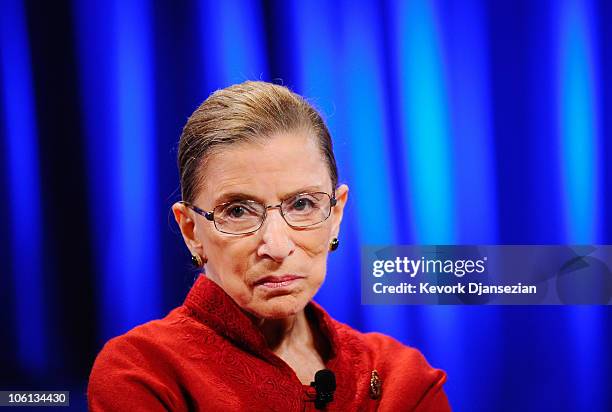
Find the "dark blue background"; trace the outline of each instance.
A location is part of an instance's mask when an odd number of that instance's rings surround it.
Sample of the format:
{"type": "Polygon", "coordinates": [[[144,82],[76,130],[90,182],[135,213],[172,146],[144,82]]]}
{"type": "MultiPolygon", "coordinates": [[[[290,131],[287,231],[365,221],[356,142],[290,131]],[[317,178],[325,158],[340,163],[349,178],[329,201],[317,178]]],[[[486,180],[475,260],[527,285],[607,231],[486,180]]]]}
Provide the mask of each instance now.
{"type": "Polygon", "coordinates": [[[612,410],[611,316],[609,307],[375,307],[360,305],[359,264],[360,245],[405,244],[603,244],[612,242],[612,32],[612,3],[605,1],[344,1],[199,2],[135,0],[57,2],[4,0],[0,2],[0,196],[0,318],[1,322],[0,389],[71,389],[73,405],[82,407],[87,376],[96,353],[107,339],[179,306],[193,279],[189,256],[169,212],[171,204],[179,199],[176,146],[184,121],[211,91],[249,78],[280,82],[309,98],[321,111],[332,132],[342,180],[352,188],[338,251],[330,257],[327,280],[317,299],[334,317],[362,330],[380,330],[422,350],[431,364],[448,372],[447,392],[454,409],[461,411],[612,410]]]}

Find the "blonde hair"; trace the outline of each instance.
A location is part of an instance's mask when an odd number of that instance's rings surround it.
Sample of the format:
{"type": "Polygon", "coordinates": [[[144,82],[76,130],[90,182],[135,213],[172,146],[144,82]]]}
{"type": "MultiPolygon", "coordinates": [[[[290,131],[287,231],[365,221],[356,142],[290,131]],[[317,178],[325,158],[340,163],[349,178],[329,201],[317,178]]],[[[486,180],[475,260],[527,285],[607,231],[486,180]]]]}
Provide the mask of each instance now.
{"type": "Polygon", "coordinates": [[[301,96],[282,86],[260,81],[248,81],[215,91],[192,114],[184,127],[180,138],[178,152],[178,164],[180,176],[182,200],[193,202],[204,179],[205,160],[213,153],[218,153],[224,146],[261,141],[281,132],[305,132],[315,138],[328,168],[334,190],[338,185],[338,173],[329,131],[319,113],[301,96]]]}

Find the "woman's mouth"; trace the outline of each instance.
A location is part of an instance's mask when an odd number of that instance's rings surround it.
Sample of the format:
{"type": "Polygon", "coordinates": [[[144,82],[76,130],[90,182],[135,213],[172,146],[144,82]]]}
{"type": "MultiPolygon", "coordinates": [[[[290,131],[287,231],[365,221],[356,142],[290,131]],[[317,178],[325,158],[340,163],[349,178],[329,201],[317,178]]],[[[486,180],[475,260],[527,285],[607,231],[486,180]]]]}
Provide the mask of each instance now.
{"type": "Polygon", "coordinates": [[[284,275],[280,276],[267,276],[255,282],[255,286],[262,286],[267,288],[274,289],[282,288],[290,286],[296,283],[301,279],[303,279],[303,276],[293,275],[284,275]]]}

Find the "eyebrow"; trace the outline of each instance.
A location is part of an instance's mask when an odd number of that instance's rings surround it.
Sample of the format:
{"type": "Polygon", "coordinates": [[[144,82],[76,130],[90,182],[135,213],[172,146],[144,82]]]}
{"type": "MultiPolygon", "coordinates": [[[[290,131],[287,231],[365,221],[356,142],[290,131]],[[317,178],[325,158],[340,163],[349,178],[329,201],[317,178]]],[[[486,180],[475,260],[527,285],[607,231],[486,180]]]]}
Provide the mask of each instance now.
{"type": "MultiPolygon", "coordinates": [[[[237,200],[253,200],[265,205],[266,202],[260,197],[256,195],[251,194],[244,192],[228,192],[224,193],[221,193],[215,200],[214,206],[237,200]]],[[[316,185],[312,186],[303,187],[297,190],[284,194],[281,198],[281,200],[287,199],[291,197],[301,193],[316,192],[323,192],[328,193],[320,186],[316,185]]]]}

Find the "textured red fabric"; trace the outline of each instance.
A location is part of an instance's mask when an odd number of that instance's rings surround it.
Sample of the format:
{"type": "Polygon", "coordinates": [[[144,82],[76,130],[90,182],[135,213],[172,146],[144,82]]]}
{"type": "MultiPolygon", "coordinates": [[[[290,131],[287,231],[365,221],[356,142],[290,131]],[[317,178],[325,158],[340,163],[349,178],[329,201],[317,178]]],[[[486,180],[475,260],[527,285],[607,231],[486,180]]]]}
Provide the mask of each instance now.
{"type": "MultiPolygon", "coordinates": [[[[248,317],[220,287],[201,275],[189,293],[183,305],[170,312],[165,318],[146,323],[108,342],[97,357],[90,376],[88,391],[88,404],[91,411],[295,411],[314,410],[313,389],[302,384],[289,366],[267,348],[264,338],[248,317]]],[[[305,307],[330,342],[332,351],[325,365],[335,373],[337,386],[333,401],[324,409],[330,411],[450,411],[442,386],[446,379],[445,373],[429,366],[420,352],[384,335],[376,333],[363,334],[333,319],[316,303],[312,302],[305,307]],[[382,382],[382,396],[378,399],[371,399],[370,382],[373,370],[377,370],[382,382]]]]}

